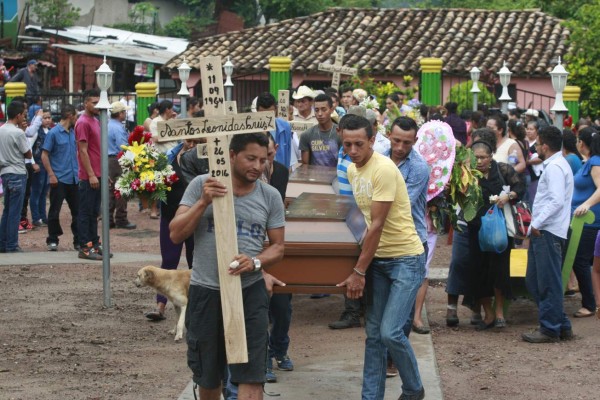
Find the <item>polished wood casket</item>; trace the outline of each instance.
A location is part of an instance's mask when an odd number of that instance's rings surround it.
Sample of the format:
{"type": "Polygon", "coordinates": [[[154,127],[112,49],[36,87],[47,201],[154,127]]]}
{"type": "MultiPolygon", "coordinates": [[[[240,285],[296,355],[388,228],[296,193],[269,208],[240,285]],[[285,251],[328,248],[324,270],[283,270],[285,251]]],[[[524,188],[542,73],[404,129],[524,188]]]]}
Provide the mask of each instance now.
{"type": "Polygon", "coordinates": [[[301,165],[290,174],[286,194],[286,203],[288,204],[303,193],[316,193],[337,194],[338,192],[337,171],[336,167],[330,167],[307,165],[301,165]]]}
{"type": "Polygon", "coordinates": [[[366,223],[352,196],[345,196],[327,193],[310,193],[304,192],[293,201],[286,212],[285,243],[284,257],[282,261],[268,268],[269,273],[286,283],[285,287],[275,286],[275,293],[344,293],[345,289],[334,286],[347,278],[356,264],[360,251],[360,244],[366,231],[366,223]]]}

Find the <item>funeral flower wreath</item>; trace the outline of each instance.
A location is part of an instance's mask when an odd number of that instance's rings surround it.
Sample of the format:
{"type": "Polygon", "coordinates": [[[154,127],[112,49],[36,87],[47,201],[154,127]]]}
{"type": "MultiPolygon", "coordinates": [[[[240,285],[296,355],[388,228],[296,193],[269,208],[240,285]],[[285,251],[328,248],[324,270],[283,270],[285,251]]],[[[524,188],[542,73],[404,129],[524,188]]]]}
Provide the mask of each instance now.
{"type": "Polygon", "coordinates": [[[179,180],[168,160],[166,155],[157,150],[151,140],[151,133],[145,132],[143,126],[137,126],[128,137],[128,145],[121,145],[123,151],[118,154],[118,162],[122,169],[122,173],[115,184],[115,197],[129,199],[136,195],[158,201],[166,201],[167,193],[173,184],[179,180]]]}

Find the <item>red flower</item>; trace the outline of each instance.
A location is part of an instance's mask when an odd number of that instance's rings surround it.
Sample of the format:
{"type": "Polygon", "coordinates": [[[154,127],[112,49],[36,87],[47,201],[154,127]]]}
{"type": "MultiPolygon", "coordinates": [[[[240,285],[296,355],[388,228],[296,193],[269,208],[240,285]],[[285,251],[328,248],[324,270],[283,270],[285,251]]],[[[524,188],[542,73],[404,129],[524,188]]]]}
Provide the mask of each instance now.
{"type": "Polygon", "coordinates": [[[116,190],[114,190],[114,194],[116,199],[118,200],[121,199],[121,195],[120,191],[116,190]]]}
{"type": "Polygon", "coordinates": [[[156,189],[156,184],[153,182],[147,182],[145,185],[145,190],[148,192],[154,192],[156,189]]]}
{"type": "Polygon", "coordinates": [[[122,151],[120,151],[117,155],[117,159],[119,159],[123,156],[124,152],[122,151]]]}
{"type": "Polygon", "coordinates": [[[139,144],[145,143],[143,142],[148,140],[146,140],[146,134],[150,135],[151,138],[151,133],[146,133],[144,132],[144,128],[145,127],[137,125],[134,129],[129,136],[128,141],[129,145],[133,145],[134,141],[135,142],[139,144]]]}
{"type": "Polygon", "coordinates": [[[140,187],[141,181],[137,178],[133,180],[130,186],[132,190],[138,190],[140,187]]]}

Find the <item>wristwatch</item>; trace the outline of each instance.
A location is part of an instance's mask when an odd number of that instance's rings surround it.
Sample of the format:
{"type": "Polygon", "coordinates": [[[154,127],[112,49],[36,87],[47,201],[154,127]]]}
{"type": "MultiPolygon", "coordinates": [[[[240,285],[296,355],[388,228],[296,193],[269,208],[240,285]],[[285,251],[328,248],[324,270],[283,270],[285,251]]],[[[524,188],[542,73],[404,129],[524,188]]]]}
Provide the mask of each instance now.
{"type": "Polygon", "coordinates": [[[252,260],[254,264],[254,270],[255,272],[260,270],[261,268],[261,263],[260,259],[253,257],[252,260]]]}

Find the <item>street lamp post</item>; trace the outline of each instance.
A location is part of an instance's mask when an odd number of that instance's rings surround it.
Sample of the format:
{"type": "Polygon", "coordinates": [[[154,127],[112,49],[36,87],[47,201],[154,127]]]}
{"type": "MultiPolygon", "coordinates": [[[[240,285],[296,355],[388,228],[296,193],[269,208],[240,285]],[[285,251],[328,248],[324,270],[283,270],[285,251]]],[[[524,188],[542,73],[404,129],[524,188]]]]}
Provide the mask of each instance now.
{"type": "Polygon", "coordinates": [[[102,242],[103,250],[102,254],[103,268],[103,281],[104,307],[112,307],[111,297],[110,280],[111,273],[110,268],[109,209],[109,183],[108,160],[108,110],[110,106],[108,99],[107,90],[111,87],[113,72],[106,63],[106,57],[104,57],[104,62],[95,72],[98,86],[101,91],[100,98],[96,108],[100,110],[101,140],[101,178],[100,187],[101,191],[102,219],[102,242]]]}
{"type": "Polygon", "coordinates": [[[508,92],[508,87],[512,73],[506,66],[506,61],[503,61],[503,66],[498,73],[502,87],[502,92],[499,101],[501,101],[501,110],[505,115],[508,111],[508,102],[512,100],[508,92]]]}
{"type": "Polygon", "coordinates": [[[470,71],[471,81],[472,79],[473,85],[471,91],[471,92],[473,96],[473,112],[477,111],[478,107],[478,95],[481,91],[478,87],[478,83],[480,75],[480,71],[477,67],[473,67],[470,71]]]}
{"type": "Polygon", "coordinates": [[[191,68],[189,66],[186,62],[185,57],[184,58],[183,63],[178,67],[179,75],[181,82],[181,88],[178,94],[181,98],[181,110],[180,114],[182,118],[187,118],[187,97],[190,93],[187,87],[187,81],[188,81],[191,68]]]}
{"type": "Polygon", "coordinates": [[[567,82],[567,78],[569,74],[561,64],[561,57],[558,58],[558,63],[550,73],[553,88],[556,92],[555,103],[551,109],[555,114],[555,126],[562,131],[563,125],[564,114],[568,112],[568,110],[563,101],[563,92],[567,82]]]}
{"type": "Polygon", "coordinates": [[[231,79],[233,72],[234,66],[232,62],[231,63],[230,58],[228,55],[227,60],[223,66],[224,71],[226,76],[226,80],[224,84],[225,90],[225,96],[227,101],[232,101],[233,97],[232,93],[234,84],[233,83],[231,79]]]}

